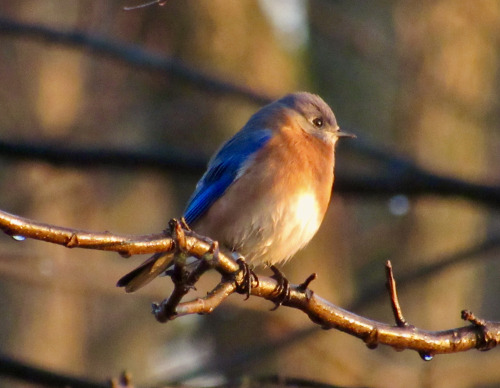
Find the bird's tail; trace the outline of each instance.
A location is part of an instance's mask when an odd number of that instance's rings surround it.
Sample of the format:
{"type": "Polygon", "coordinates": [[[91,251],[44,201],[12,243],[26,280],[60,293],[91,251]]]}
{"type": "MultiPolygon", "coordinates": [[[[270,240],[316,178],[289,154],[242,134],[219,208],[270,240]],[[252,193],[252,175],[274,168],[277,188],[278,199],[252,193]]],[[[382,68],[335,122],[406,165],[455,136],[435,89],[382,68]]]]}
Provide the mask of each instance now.
{"type": "Polygon", "coordinates": [[[150,257],[139,266],[118,280],[117,285],[119,287],[125,287],[125,291],[129,293],[133,292],[141,288],[168,269],[172,264],[174,256],[174,253],[170,252],[159,252],[150,257]]]}

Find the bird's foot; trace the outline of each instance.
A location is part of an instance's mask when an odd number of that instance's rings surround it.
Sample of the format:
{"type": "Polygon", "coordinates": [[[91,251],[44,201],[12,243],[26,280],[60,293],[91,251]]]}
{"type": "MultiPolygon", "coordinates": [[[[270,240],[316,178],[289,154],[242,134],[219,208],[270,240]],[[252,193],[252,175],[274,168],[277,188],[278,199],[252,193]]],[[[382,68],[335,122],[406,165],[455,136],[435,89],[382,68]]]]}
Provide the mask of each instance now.
{"type": "Polygon", "coordinates": [[[240,267],[240,271],[237,271],[239,275],[241,272],[241,280],[236,280],[236,290],[238,293],[246,295],[245,300],[249,298],[251,292],[252,284],[254,281],[258,284],[259,281],[257,276],[255,273],[246,262],[242,256],[236,260],[240,267]]]}
{"type": "Polygon", "coordinates": [[[274,291],[276,295],[276,299],[274,300],[275,306],[270,310],[273,311],[277,309],[285,302],[290,299],[290,285],[288,280],[280,270],[273,265],[269,267],[273,272],[272,278],[276,280],[278,284],[277,285],[274,291]]]}

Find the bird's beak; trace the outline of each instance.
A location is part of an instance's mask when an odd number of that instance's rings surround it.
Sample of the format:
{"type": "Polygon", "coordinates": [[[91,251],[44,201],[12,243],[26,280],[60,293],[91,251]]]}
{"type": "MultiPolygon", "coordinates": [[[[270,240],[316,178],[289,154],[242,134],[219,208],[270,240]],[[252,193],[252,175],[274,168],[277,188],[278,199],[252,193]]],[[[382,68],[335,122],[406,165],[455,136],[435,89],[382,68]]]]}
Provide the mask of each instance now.
{"type": "Polygon", "coordinates": [[[340,138],[341,137],[354,138],[358,137],[356,135],[343,131],[339,128],[337,132],[336,131],[336,136],[340,138]]]}

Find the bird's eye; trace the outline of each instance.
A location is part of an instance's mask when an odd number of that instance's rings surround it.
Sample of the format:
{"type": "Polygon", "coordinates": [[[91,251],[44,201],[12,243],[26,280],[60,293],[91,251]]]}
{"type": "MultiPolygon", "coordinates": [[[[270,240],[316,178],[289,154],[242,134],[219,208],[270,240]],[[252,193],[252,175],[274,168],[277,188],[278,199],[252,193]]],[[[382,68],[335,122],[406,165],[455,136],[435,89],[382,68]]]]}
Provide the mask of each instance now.
{"type": "Polygon", "coordinates": [[[317,127],[318,128],[324,127],[323,126],[324,122],[322,118],[321,117],[317,117],[312,120],[313,125],[317,127]]]}

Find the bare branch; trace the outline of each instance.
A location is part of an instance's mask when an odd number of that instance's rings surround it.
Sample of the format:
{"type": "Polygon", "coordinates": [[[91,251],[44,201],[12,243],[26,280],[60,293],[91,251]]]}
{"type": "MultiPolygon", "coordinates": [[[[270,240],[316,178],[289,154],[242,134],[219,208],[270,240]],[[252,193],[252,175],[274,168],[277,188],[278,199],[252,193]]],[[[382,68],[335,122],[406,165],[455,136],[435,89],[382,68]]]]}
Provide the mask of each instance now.
{"type": "MultiPolygon", "coordinates": [[[[435,174],[423,169],[411,162],[388,152],[379,150],[375,147],[366,145],[361,146],[349,144],[348,147],[364,156],[372,158],[387,165],[386,171],[363,176],[351,174],[340,171],[336,174],[336,190],[339,192],[367,196],[384,196],[397,194],[418,195],[431,194],[443,196],[458,196],[496,208],[500,208],[500,186],[475,183],[435,174]]],[[[199,157],[180,150],[172,149],[159,151],[155,150],[142,151],[134,150],[123,150],[100,148],[65,148],[60,144],[30,144],[19,142],[10,142],[0,139],[0,156],[13,159],[42,161],[54,164],[81,168],[98,167],[108,167],[130,169],[154,168],[163,172],[168,171],[199,176],[204,172],[208,158],[199,157]]]]}
{"type": "MultiPolygon", "coordinates": [[[[295,330],[277,339],[266,341],[265,344],[258,344],[248,348],[238,351],[238,359],[231,355],[221,358],[213,359],[209,365],[201,367],[197,367],[184,371],[184,374],[171,381],[165,381],[165,385],[174,385],[193,377],[202,375],[208,371],[213,370],[225,371],[242,365],[256,354],[264,354],[268,357],[291,346],[304,339],[318,333],[318,329],[314,327],[307,327],[295,330]]],[[[486,240],[474,246],[448,256],[435,258],[431,260],[419,260],[422,262],[429,262],[433,263],[426,266],[408,273],[398,276],[399,289],[403,288],[420,281],[426,277],[432,276],[454,265],[461,263],[466,262],[470,265],[474,262],[474,258],[486,257],[485,253],[498,248],[500,245],[500,238],[497,236],[491,236],[486,240]]],[[[358,297],[348,308],[350,310],[359,311],[375,300],[385,295],[387,288],[380,283],[368,288],[364,291],[358,297]]]]}
{"type": "Polygon", "coordinates": [[[203,298],[198,298],[192,301],[184,302],[179,304],[176,309],[176,317],[192,314],[209,314],[215,310],[225,299],[235,292],[237,287],[234,281],[228,281],[224,282],[221,282],[203,298]]]}
{"type": "Polygon", "coordinates": [[[386,285],[391,297],[391,305],[396,322],[398,327],[405,327],[409,325],[404,318],[402,312],[397,294],[396,286],[396,282],[393,275],[392,265],[389,259],[386,263],[386,273],[387,281],[386,285]]]}
{"type": "MultiPolygon", "coordinates": [[[[235,260],[222,252],[216,254],[216,244],[210,243],[208,238],[201,238],[191,231],[182,229],[182,223],[174,223],[174,237],[167,237],[163,234],[144,236],[116,236],[109,233],[94,233],[62,228],[30,221],[4,212],[0,212],[0,229],[11,236],[17,235],[71,247],[89,248],[114,251],[128,254],[165,251],[180,252],[197,258],[201,261],[195,267],[182,266],[182,260],[175,259],[174,271],[181,269],[180,275],[175,281],[174,295],[162,302],[155,313],[160,320],[164,321],[188,314],[209,313],[231,294],[237,292],[243,271],[235,260]],[[202,262],[208,262],[223,276],[220,283],[207,297],[181,304],[182,297],[188,293],[197,281],[209,267],[202,262]]],[[[273,278],[260,276],[258,281],[251,281],[251,295],[264,298],[273,302],[301,310],[308,315],[311,320],[325,329],[335,328],[360,338],[371,348],[384,344],[400,349],[412,349],[418,351],[424,359],[430,359],[435,354],[460,352],[472,349],[486,350],[495,346],[500,340],[500,323],[478,319],[469,313],[463,316],[473,324],[468,326],[437,332],[423,330],[409,325],[395,326],[362,317],[334,305],[317,295],[307,287],[313,277],[309,277],[304,283],[297,285],[290,284],[287,296],[284,301],[276,291],[280,286],[280,281],[273,278]]]]}
{"type": "Polygon", "coordinates": [[[0,228],[5,233],[15,238],[19,236],[48,242],[64,246],[68,248],[80,248],[93,249],[117,252],[126,257],[135,254],[151,253],[161,251],[167,251],[172,249],[172,239],[162,234],[147,235],[141,236],[119,235],[113,234],[109,232],[92,232],[61,227],[38,222],[4,212],[0,210],[0,228]]]}
{"type": "Polygon", "coordinates": [[[100,55],[127,63],[142,70],[156,71],[175,76],[184,81],[196,84],[200,90],[225,94],[229,94],[251,100],[256,103],[265,104],[272,100],[268,97],[253,91],[249,88],[229,83],[203,73],[183,63],[178,59],[171,58],[146,51],[139,45],[125,44],[90,35],[82,31],[66,30],[60,30],[36,24],[21,23],[5,18],[0,18],[0,34],[4,34],[41,40],[50,43],[79,48],[84,48],[100,55]]]}
{"type": "MultiPolygon", "coordinates": [[[[80,31],[59,30],[40,25],[22,23],[0,17],[0,34],[41,40],[50,43],[88,49],[94,53],[115,59],[146,71],[155,71],[179,78],[194,85],[201,90],[240,97],[259,104],[268,104],[273,98],[240,85],[228,83],[188,66],[178,59],[149,52],[136,45],[116,42],[80,31]]],[[[382,195],[405,194],[410,195],[433,194],[448,196],[459,196],[500,209],[500,186],[495,186],[469,182],[451,177],[441,176],[421,168],[410,161],[362,142],[358,141],[345,147],[385,163],[386,171],[382,174],[378,173],[362,176],[345,175],[340,171],[336,181],[337,190],[341,192],[368,195],[382,195]]],[[[43,145],[35,145],[0,143],[0,152],[6,156],[42,160],[76,166],[109,165],[127,167],[144,167],[171,168],[192,173],[201,173],[205,166],[205,162],[177,152],[174,158],[163,150],[162,157],[153,152],[143,153],[135,151],[105,150],[64,150],[58,145],[54,147],[43,145]]]]}
{"type": "Polygon", "coordinates": [[[409,195],[432,194],[443,196],[460,197],[476,201],[500,209],[500,185],[488,185],[466,181],[452,177],[436,174],[419,166],[411,160],[391,152],[376,147],[358,138],[357,142],[350,142],[347,146],[361,155],[382,163],[385,169],[384,173],[372,173],[362,176],[343,176],[341,183],[343,192],[352,193],[359,193],[365,191],[369,191],[371,195],[382,194],[405,194],[409,195]]]}
{"type": "Polygon", "coordinates": [[[106,167],[125,169],[156,169],[163,172],[168,171],[173,171],[180,174],[190,174],[196,176],[201,175],[206,168],[208,156],[203,157],[164,145],[159,149],[150,149],[143,151],[136,149],[122,149],[91,147],[66,147],[62,144],[15,142],[0,139],[0,155],[4,158],[15,160],[23,160],[40,161],[62,166],[83,168],[106,167]]]}
{"type": "Polygon", "coordinates": [[[0,355],[0,375],[10,377],[21,381],[34,383],[41,386],[58,387],[89,388],[110,388],[110,383],[98,382],[76,377],[48,371],[11,358],[6,356],[0,355]]]}

